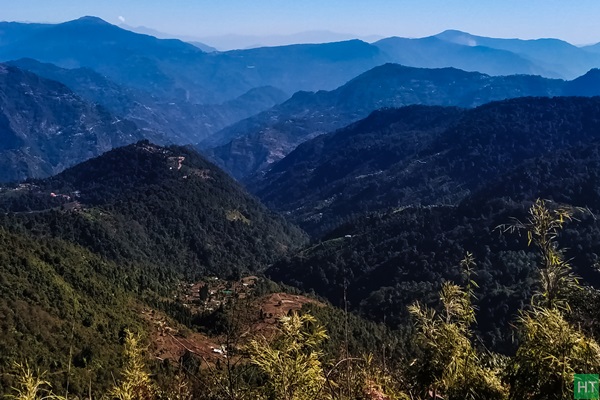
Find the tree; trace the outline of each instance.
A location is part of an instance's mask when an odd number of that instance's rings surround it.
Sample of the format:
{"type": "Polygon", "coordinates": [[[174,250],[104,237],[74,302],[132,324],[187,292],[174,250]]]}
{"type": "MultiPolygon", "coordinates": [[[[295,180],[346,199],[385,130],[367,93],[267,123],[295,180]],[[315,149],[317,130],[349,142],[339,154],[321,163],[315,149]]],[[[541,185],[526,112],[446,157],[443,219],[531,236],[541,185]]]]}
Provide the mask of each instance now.
{"type": "Polygon", "coordinates": [[[413,364],[416,368],[418,390],[425,396],[429,395],[435,398],[439,395],[449,399],[505,399],[508,393],[501,383],[498,371],[483,365],[483,359],[471,344],[472,334],[470,327],[475,321],[475,310],[472,304],[473,292],[472,287],[476,287],[476,283],[470,279],[475,263],[472,254],[468,253],[461,263],[467,281],[466,288],[449,282],[443,283],[440,296],[444,311],[439,314],[434,310],[417,303],[408,308],[416,321],[416,340],[423,353],[413,364]]]}
{"type": "Polygon", "coordinates": [[[521,342],[516,354],[512,361],[509,373],[512,399],[559,399],[572,398],[574,373],[598,373],[600,369],[600,346],[578,328],[571,325],[566,318],[571,312],[569,301],[570,293],[582,290],[579,279],[572,271],[557,241],[559,234],[565,223],[572,220],[575,213],[584,210],[571,207],[554,205],[539,199],[530,207],[528,220],[524,223],[517,221],[506,229],[511,231],[526,230],[530,244],[534,244],[539,250],[541,262],[538,264],[540,285],[532,300],[530,309],[521,311],[518,321],[521,342]]]}
{"type": "Polygon", "coordinates": [[[15,394],[6,397],[16,400],[66,400],[65,397],[54,395],[51,390],[51,386],[49,382],[44,379],[45,373],[34,374],[28,364],[15,364],[14,366],[17,371],[16,378],[18,386],[12,388],[15,394]]]}
{"type": "Polygon", "coordinates": [[[524,222],[515,219],[512,224],[501,226],[505,231],[515,232],[526,231],[528,239],[528,245],[535,245],[539,250],[541,261],[538,265],[540,287],[532,299],[532,305],[542,307],[559,308],[568,312],[569,308],[568,300],[570,292],[582,290],[578,277],[572,272],[572,268],[564,255],[564,250],[559,247],[557,238],[565,223],[571,221],[576,213],[585,211],[584,209],[567,206],[556,205],[552,208],[548,207],[550,203],[544,200],[539,199],[530,207],[528,219],[524,222]]]}
{"type": "Polygon", "coordinates": [[[146,369],[143,350],[140,344],[140,337],[127,330],[125,340],[125,350],[126,364],[122,373],[122,377],[120,385],[114,387],[110,394],[111,397],[121,400],[150,400],[156,397],[157,391],[146,369]]]}
{"type": "Polygon", "coordinates": [[[325,384],[325,377],[320,358],[321,354],[320,346],[327,337],[325,329],[319,325],[313,315],[292,313],[291,315],[281,318],[274,338],[270,340],[263,336],[251,341],[247,347],[251,363],[255,365],[268,377],[262,394],[270,399],[291,400],[328,399],[328,395],[322,390],[325,384]]]}

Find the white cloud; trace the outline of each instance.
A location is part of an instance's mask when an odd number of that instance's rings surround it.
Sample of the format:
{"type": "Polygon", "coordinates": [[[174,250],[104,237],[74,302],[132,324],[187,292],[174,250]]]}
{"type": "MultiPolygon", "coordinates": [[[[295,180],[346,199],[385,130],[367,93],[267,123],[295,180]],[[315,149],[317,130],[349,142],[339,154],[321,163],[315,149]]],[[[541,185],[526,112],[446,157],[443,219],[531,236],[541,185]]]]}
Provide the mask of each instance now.
{"type": "Polygon", "coordinates": [[[121,23],[125,23],[126,20],[125,19],[123,16],[119,16],[117,17],[118,19],[121,23]]]}

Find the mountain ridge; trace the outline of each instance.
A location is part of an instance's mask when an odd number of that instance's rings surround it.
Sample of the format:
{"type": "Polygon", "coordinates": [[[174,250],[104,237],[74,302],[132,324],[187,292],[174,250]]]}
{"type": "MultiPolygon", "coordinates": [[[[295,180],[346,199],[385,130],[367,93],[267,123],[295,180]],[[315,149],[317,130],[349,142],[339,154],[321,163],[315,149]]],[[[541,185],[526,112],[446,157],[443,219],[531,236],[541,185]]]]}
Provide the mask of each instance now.
{"type": "Polygon", "coordinates": [[[194,143],[235,122],[269,108],[287,99],[287,95],[274,87],[256,87],[238,97],[221,104],[197,105],[184,100],[173,102],[157,97],[146,91],[118,84],[89,68],[64,69],[48,63],[41,63],[32,59],[20,59],[6,63],[50,79],[59,81],[88,101],[102,105],[114,114],[131,120],[144,130],[148,140],[162,144],[174,143],[180,145],[194,143]]]}
{"type": "Polygon", "coordinates": [[[258,175],[250,183],[250,189],[272,207],[287,214],[309,233],[322,234],[355,214],[418,204],[428,205],[455,204],[470,193],[528,159],[549,155],[556,151],[583,143],[592,144],[599,140],[600,124],[599,116],[600,97],[564,97],[542,98],[519,98],[488,103],[473,109],[438,108],[429,106],[415,106],[374,112],[371,116],[341,130],[323,135],[302,144],[262,175],[258,175]],[[424,121],[428,118],[439,123],[437,129],[426,129],[423,122],[410,129],[407,120],[424,121]]]}
{"type": "Polygon", "coordinates": [[[0,64],[0,134],[2,138],[0,164],[0,181],[20,180],[32,177],[43,177],[52,175],[71,165],[115,147],[142,139],[144,135],[134,123],[114,117],[103,107],[87,103],[61,83],[45,79],[33,74],[5,64],[0,64]]]}
{"type": "Polygon", "coordinates": [[[562,94],[564,82],[535,76],[521,75],[498,77],[472,72],[463,71],[455,68],[423,69],[388,63],[370,70],[332,91],[306,92],[298,92],[287,101],[257,115],[241,121],[218,132],[199,144],[199,149],[235,177],[243,180],[254,174],[266,170],[272,163],[281,159],[303,141],[340,128],[367,116],[370,112],[383,107],[396,107],[415,104],[473,107],[489,101],[529,95],[550,96],[562,94]]]}
{"type": "Polygon", "coordinates": [[[175,277],[180,276],[197,277],[212,273],[225,276],[236,271],[255,271],[292,247],[304,241],[304,234],[267,209],[228,176],[189,147],[172,146],[160,147],[145,140],[134,144],[114,149],[68,169],[53,177],[6,187],[0,194],[0,207],[6,214],[0,217],[5,226],[18,227],[33,225],[38,235],[61,238],[86,248],[115,262],[133,262],[146,263],[150,271],[175,277]]]}

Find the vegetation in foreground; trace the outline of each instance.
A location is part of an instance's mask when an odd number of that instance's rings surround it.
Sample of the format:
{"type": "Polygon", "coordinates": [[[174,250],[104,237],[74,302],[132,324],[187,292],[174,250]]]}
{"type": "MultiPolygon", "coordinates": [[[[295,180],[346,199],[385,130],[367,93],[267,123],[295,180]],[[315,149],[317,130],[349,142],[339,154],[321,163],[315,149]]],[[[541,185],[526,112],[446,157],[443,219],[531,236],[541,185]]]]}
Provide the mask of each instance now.
{"type": "MultiPolygon", "coordinates": [[[[573,323],[573,317],[578,311],[573,304],[571,293],[585,290],[566,259],[557,239],[562,228],[581,210],[553,205],[539,200],[531,207],[528,220],[505,226],[506,230],[526,232],[529,243],[537,247],[538,288],[527,307],[520,311],[516,321],[519,345],[515,355],[511,357],[496,354],[484,348],[472,329],[475,323],[474,289],[477,285],[475,273],[476,259],[468,253],[461,263],[463,281],[458,283],[445,282],[440,292],[440,308],[434,309],[415,302],[409,309],[415,324],[413,357],[399,367],[375,361],[373,355],[342,352],[337,359],[327,359],[323,350],[329,334],[311,313],[292,313],[281,318],[274,329],[251,338],[228,355],[226,365],[212,365],[196,359],[195,369],[190,368],[193,355],[170,371],[172,378],[160,381],[150,371],[138,336],[127,331],[125,339],[125,365],[113,388],[100,398],[121,399],[277,399],[293,400],[324,399],[556,399],[572,398],[574,373],[597,374],[600,370],[600,347],[590,333],[573,323]]],[[[53,394],[45,374],[36,375],[27,366],[20,365],[13,391],[15,399],[53,399],[68,398],[53,394]]]]}

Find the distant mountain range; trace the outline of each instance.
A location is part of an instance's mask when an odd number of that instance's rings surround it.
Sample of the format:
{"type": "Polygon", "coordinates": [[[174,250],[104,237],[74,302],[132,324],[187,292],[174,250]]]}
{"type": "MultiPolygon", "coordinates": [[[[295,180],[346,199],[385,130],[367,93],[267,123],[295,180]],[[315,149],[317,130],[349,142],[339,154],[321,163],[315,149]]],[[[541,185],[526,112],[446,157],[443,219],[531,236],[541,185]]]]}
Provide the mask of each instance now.
{"type": "MultiPolygon", "coordinates": [[[[359,40],[267,47],[219,52],[202,44],[195,45],[175,39],[159,39],[149,34],[165,37],[169,36],[146,28],[130,28],[143,33],[136,33],[108,23],[96,17],[84,17],[59,24],[0,23],[0,61],[14,61],[21,67],[62,82],[87,100],[96,101],[117,115],[134,120],[143,128],[163,133],[167,141],[180,144],[199,142],[221,129],[267,109],[299,91],[334,90],[364,72],[387,63],[396,63],[408,66],[432,68],[452,67],[494,75],[536,74],[551,78],[572,79],[600,65],[600,53],[595,46],[577,47],[556,39],[525,40],[484,38],[457,31],[447,31],[427,38],[411,39],[394,37],[379,40],[371,44],[359,40]],[[65,69],[74,70],[72,78],[65,69]],[[44,65],[50,63],[63,70],[44,65]],[[42,64],[21,60],[32,59],[42,64]],[[85,88],[93,82],[94,89],[85,88]],[[98,75],[92,76],[91,69],[98,75]]],[[[350,121],[344,120],[339,127],[350,121]]]]}
{"type": "Polygon", "coordinates": [[[124,23],[119,25],[120,28],[133,32],[141,34],[155,37],[159,39],[178,39],[192,44],[197,47],[203,51],[208,53],[217,51],[217,49],[204,43],[202,43],[200,38],[191,36],[179,35],[175,35],[163,32],[150,28],[143,26],[138,26],[134,27],[124,23]]]}
{"type": "Polygon", "coordinates": [[[258,87],[250,90],[239,97],[221,104],[194,104],[184,99],[169,101],[143,90],[116,83],[89,68],[64,69],[48,63],[41,63],[32,59],[19,59],[8,63],[46,78],[55,80],[64,84],[87,101],[102,105],[112,113],[134,121],[145,133],[146,137],[154,142],[162,144],[168,143],[183,144],[194,143],[235,122],[269,108],[287,99],[287,95],[274,87],[258,87]]]}
{"type": "Polygon", "coordinates": [[[570,76],[599,63],[600,55],[592,47],[579,48],[558,40],[526,40],[485,38],[457,31],[447,31],[435,36],[420,39],[388,38],[370,44],[356,40],[333,43],[272,47],[209,53],[182,41],[162,39],[125,30],[94,17],[84,18],[56,25],[40,24],[1,23],[0,57],[42,76],[60,81],[86,100],[102,105],[113,114],[136,122],[151,140],[161,143],[184,143],[201,142],[200,147],[218,163],[239,178],[253,174],[281,158],[303,141],[323,133],[337,129],[366,116],[375,109],[413,104],[453,105],[471,107],[493,100],[520,96],[585,95],[596,94],[595,86],[585,81],[596,80],[592,75],[565,84],[536,77],[494,77],[475,73],[471,75],[445,70],[422,72],[408,68],[378,65],[391,61],[420,66],[457,66],[492,74],[525,73],[559,77],[570,76]],[[297,93],[287,103],[276,106],[297,90],[336,89],[329,92],[297,93]]]}
{"type": "Polygon", "coordinates": [[[591,48],[579,48],[557,40],[526,41],[484,38],[456,31],[448,31],[430,38],[416,39],[389,38],[370,44],[357,40],[333,43],[284,46],[207,53],[188,43],[172,39],[159,39],[125,30],[94,17],[84,18],[56,25],[43,24],[0,23],[0,59],[11,60],[12,64],[63,83],[84,100],[101,105],[114,115],[135,122],[146,137],[157,143],[200,143],[200,148],[216,162],[238,178],[244,178],[268,167],[305,140],[339,128],[366,116],[375,109],[413,104],[476,106],[488,101],[520,96],[597,95],[594,73],[568,83],[529,76],[497,77],[475,73],[471,75],[444,69],[426,72],[405,67],[385,65],[388,61],[401,61],[409,65],[456,65],[497,74],[524,72],[560,76],[577,72],[567,65],[572,59],[579,68],[596,63],[600,55],[591,48]],[[279,105],[293,92],[298,92],[284,104],[279,105]]]}
{"type": "Polygon", "coordinates": [[[577,47],[567,42],[556,39],[541,39],[531,40],[490,38],[472,35],[464,32],[451,30],[440,33],[434,37],[452,43],[477,48],[490,48],[514,53],[528,60],[546,70],[556,74],[565,79],[572,79],[584,73],[593,68],[599,67],[597,55],[585,48],[577,47]]]}
{"type": "Polygon", "coordinates": [[[299,90],[331,90],[363,72],[389,61],[415,67],[453,67],[496,75],[505,75],[521,73],[540,74],[547,77],[572,79],[592,68],[600,66],[600,55],[592,47],[578,48],[560,40],[510,40],[479,37],[456,31],[447,31],[435,36],[420,39],[388,38],[370,44],[355,39],[330,43],[293,45],[221,52],[207,54],[196,46],[173,39],[161,39],[125,30],[94,17],[84,17],[77,20],[54,25],[6,23],[0,24],[0,59],[6,61],[27,57],[69,68],[89,67],[118,83],[144,90],[164,98],[185,99],[193,103],[210,104],[221,103],[239,96],[251,89],[262,86],[274,86],[290,95],[299,90]]]}
{"type": "Polygon", "coordinates": [[[378,48],[357,40],[338,43],[289,46],[217,53],[207,53],[194,45],[173,39],[161,39],[128,31],[93,17],[85,17],[77,20],[55,25],[41,24],[0,23],[0,61],[16,61],[16,65],[64,83],[83,97],[98,102],[117,114],[137,121],[143,127],[163,132],[170,142],[183,144],[197,142],[224,127],[264,110],[284,100],[298,90],[332,89],[363,72],[387,60],[378,48]],[[37,60],[39,64],[21,59],[37,60]]]}
{"type": "Polygon", "coordinates": [[[378,48],[357,40],[319,45],[299,45],[226,52],[222,53],[206,53],[194,45],[173,39],[161,39],[128,31],[94,17],[84,17],[76,20],[54,25],[38,25],[3,23],[0,28],[9,27],[4,33],[0,48],[0,60],[8,61],[23,58],[32,58],[42,62],[48,62],[64,68],[88,67],[102,74],[117,83],[146,91],[166,101],[183,99],[197,104],[217,104],[236,98],[256,87],[273,86],[289,94],[301,90],[333,89],[355,76],[388,60],[378,48]]]}
{"type": "Polygon", "coordinates": [[[573,81],[565,81],[526,75],[502,76],[491,76],[474,72],[467,72],[451,68],[439,69],[423,69],[387,64],[368,71],[333,91],[312,93],[300,92],[284,103],[226,128],[200,143],[199,148],[217,163],[239,179],[247,179],[252,175],[266,169],[273,163],[279,160],[301,143],[326,132],[334,131],[367,116],[372,111],[385,107],[398,107],[413,104],[440,105],[451,105],[470,108],[491,101],[525,96],[600,95],[600,73],[596,69],[573,81]]]}
{"type": "MultiPolygon", "coordinates": [[[[315,31],[307,31],[284,35],[253,35],[231,34],[212,36],[205,36],[195,39],[209,44],[217,48],[222,51],[233,50],[248,49],[260,47],[269,47],[284,46],[292,44],[309,44],[338,42],[358,39],[370,43],[381,39],[384,37],[376,35],[360,36],[349,34],[320,30],[315,31]]],[[[191,43],[194,41],[186,40],[191,43]]],[[[181,38],[186,41],[185,37],[181,38]]]]}
{"type": "Polygon", "coordinates": [[[21,180],[32,177],[44,177],[55,174],[72,165],[98,155],[113,148],[137,141],[147,136],[150,132],[143,132],[132,122],[118,118],[110,113],[103,107],[86,102],[63,85],[55,81],[48,80],[5,64],[0,64],[0,181],[21,180]]]}

